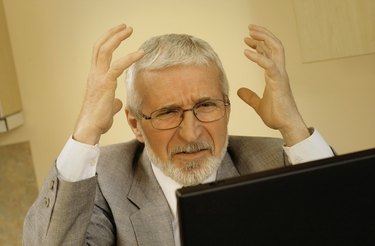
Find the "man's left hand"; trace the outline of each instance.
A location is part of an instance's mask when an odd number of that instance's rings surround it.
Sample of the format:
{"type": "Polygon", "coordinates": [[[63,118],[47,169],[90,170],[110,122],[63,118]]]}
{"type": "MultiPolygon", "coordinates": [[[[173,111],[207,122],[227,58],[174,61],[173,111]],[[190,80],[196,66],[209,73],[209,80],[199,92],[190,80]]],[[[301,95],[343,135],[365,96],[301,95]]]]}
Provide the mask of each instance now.
{"type": "Polygon", "coordinates": [[[252,49],[247,49],[243,52],[248,59],[256,63],[265,70],[265,87],[262,98],[248,88],[240,88],[237,93],[239,97],[254,109],[268,127],[279,130],[281,133],[287,146],[291,146],[309,137],[309,132],[298,110],[290,87],[288,75],[285,66],[285,55],[283,46],[280,40],[266,28],[254,25],[249,25],[249,36],[244,39],[245,43],[252,49]]]}

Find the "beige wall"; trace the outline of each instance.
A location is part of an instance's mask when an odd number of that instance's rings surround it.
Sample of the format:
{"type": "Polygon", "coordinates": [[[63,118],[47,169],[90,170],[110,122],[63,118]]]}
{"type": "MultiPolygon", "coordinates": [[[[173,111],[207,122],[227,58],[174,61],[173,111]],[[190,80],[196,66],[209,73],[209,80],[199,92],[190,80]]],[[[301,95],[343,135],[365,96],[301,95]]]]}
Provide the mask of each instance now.
{"type": "Polygon", "coordinates": [[[1,53],[0,62],[0,118],[2,118],[18,112],[22,109],[22,105],[21,101],[16,74],[14,64],[11,46],[10,47],[10,43],[5,14],[2,2],[0,2],[0,55],[1,53]]]}
{"type": "MultiPolygon", "coordinates": [[[[230,134],[280,136],[277,132],[267,129],[252,110],[236,98],[236,91],[239,87],[248,86],[261,93],[263,86],[262,71],[245,59],[242,52],[245,47],[242,41],[247,32],[247,24],[251,22],[266,26],[279,36],[286,48],[288,69],[296,99],[307,123],[318,128],[328,141],[340,154],[375,146],[375,132],[372,128],[375,124],[375,54],[306,64],[301,59],[292,1],[265,0],[238,0],[234,1],[200,0],[183,1],[179,0],[145,1],[115,0],[108,1],[92,0],[77,1],[73,0],[58,1],[44,0],[33,1],[15,0],[3,0],[6,12],[16,68],[25,112],[26,122],[24,126],[10,133],[0,135],[0,145],[27,140],[30,141],[38,181],[40,185],[52,163],[72,131],[81,103],[90,62],[90,55],[93,42],[108,28],[123,22],[131,24],[135,30],[133,37],[124,45],[120,47],[115,57],[135,49],[147,38],[153,35],[171,32],[184,32],[199,36],[209,41],[221,56],[231,84],[231,98],[233,105],[230,127],[230,134]]],[[[125,122],[124,113],[116,116],[114,127],[102,139],[101,145],[129,140],[133,137],[125,122]]],[[[123,78],[121,76],[117,96],[124,98],[123,78]]]]}

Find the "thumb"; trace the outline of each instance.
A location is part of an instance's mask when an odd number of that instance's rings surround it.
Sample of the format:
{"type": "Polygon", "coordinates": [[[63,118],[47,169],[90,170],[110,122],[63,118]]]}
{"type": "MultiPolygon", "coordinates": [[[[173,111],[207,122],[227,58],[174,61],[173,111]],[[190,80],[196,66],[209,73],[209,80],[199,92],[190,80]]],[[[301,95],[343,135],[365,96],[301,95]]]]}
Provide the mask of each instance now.
{"type": "Polygon", "coordinates": [[[118,113],[121,109],[123,105],[122,101],[120,99],[116,98],[115,99],[113,103],[113,116],[118,113]]]}
{"type": "Polygon", "coordinates": [[[247,88],[241,88],[237,91],[237,95],[246,103],[250,106],[251,106],[256,112],[260,102],[260,98],[256,93],[251,90],[247,88]]]}

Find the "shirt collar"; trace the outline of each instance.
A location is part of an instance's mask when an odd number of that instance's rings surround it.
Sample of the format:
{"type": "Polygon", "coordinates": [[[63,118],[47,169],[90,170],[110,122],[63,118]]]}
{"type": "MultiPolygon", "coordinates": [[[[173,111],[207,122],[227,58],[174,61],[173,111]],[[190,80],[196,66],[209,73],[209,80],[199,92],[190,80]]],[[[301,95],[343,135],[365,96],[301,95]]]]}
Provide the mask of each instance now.
{"type": "MultiPolygon", "coordinates": [[[[182,188],[183,186],[175,181],[171,178],[170,177],[165,175],[160,169],[151,162],[152,169],[159,184],[167,200],[173,214],[174,218],[177,218],[177,201],[175,193],[177,189],[182,188]]],[[[205,180],[204,179],[203,183],[207,183],[215,181],[216,179],[217,172],[215,172],[205,180]]]]}

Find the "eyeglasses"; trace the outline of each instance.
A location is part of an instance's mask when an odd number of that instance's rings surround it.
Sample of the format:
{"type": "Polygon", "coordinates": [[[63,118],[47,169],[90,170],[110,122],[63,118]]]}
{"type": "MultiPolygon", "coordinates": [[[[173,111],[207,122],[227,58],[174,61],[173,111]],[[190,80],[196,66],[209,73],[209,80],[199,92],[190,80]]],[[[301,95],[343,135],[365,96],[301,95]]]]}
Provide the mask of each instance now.
{"type": "Polygon", "coordinates": [[[153,112],[148,116],[141,112],[140,116],[146,120],[150,120],[153,127],[160,130],[166,130],[176,128],[180,125],[184,118],[184,113],[188,111],[192,111],[195,117],[201,122],[213,122],[219,120],[224,117],[226,111],[226,107],[230,105],[229,99],[225,101],[217,99],[211,99],[196,103],[193,107],[189,109],[185,109],[178,107],[169,107],[160,109],[153,112]]]}

